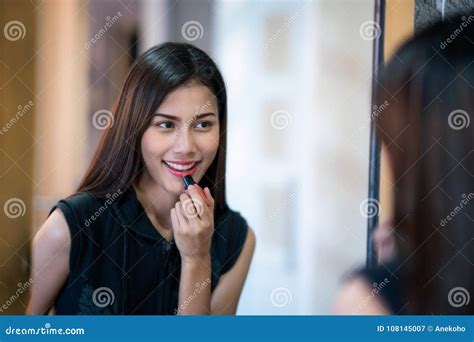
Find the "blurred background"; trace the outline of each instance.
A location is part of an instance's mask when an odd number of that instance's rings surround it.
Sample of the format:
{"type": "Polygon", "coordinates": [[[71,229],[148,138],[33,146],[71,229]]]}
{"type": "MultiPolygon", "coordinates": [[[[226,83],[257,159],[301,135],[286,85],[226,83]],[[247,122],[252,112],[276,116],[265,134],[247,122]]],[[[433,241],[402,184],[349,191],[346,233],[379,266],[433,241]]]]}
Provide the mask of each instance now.
{"type": "MultiPolygon", "coordinates": [[[[257,234],[257,249],[240,302],[238,314],[327,314],[344,274],[366,262],[367,208],[370,121],[374,113],[384,109],[371,106],[373,40],[382,33],[374,22],[374,2],[369,0],[261,1],[188,0],[1,0],[0,5],[0,114],[0,189],[0,309],[0,314],[23,314],[27,306],[31,240],[54,204],[74,191],[90,160],[103,131],[96,120],[99,114],[109,111],[133,60],[151,46],[167,41],[189,42],[205,50],[220,66],[228,88],[228,203],[247,219],[257,234]]],[[[438,1],[386,0],[385,49],[386,57],[419,26],[449,10],[453,3],[448,0],[442,9],[438,1]]],[[[380,215],[389,217],[391,185],[386,182],[386,166],[382,157],[380,215]]]]}

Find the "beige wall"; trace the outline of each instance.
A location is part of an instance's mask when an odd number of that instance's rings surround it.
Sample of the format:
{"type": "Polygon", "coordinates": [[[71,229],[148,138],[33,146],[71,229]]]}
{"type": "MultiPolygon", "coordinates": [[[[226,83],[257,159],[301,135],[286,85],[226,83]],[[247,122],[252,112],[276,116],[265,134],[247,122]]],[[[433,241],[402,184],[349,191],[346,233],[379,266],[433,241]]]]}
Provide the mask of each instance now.
{"type": "MultiPolygon", "coordinates": [[[[400,45],[408,38],[413,35],[414,29],[414,13],[415,7],[414,0],[386,0],[385,26],[384,47],[384,54],[385,60],[389,59],[400,45]]],[[[392,185],[393,180],[388,167],[386,152],[382,148],[380,186],[380,201],[381,205],[380,222],[383,222],[391,217],[393,204],[392,197],[393,190],[392,185]]]]}
{"type": "Polygon", "coordinates": [[[21,314],[27,299],[27,293],[22,285],[28,281],[29,247],[30,229],[33,215],[32,206],[34,179],[33,162],[35,138],[34,133],[35,116],[38,111],[34,91],[36,60],[35,54],[36,22],[33,3],[26,1],[12,1],[0,1],[0,20],[2,36],[0,40],[0,128],[2,132],[0,139],[0,245],[0,314],[21,314]],[[8,39],[3,30],[8,25],[11,29],[8,39]]]}
{"type": "Polygon", "coordinates": [[[13,20],[20,21],[24,28],[17,26],[20,37],[24,30],[25,36],[17,40],[0,39],[0,124],[3,128],[10,122],[9,129],[0,136],[0,168],[1,204],[2,210],[9,199],[17,198],[10,207],[0,213],[0,310],[0,314],[23,314],[28,301],[30,262],[30,244],[35,232],[43,223],[49,209],[57,199],[70,192],[76,184],[85,152],[87,96],[86,89],[88,51],[84,48],[87,41],[85,0],[54,0],[42,2],[9,0],[0,2],[0,21],[2,34],[6,24],[13,20]],[[16,209],[24,215],[18,217],[16,209]],[[21,115],[16,114],[22,105],[21,115]]]}
{"type": "Polygon", "coordinates": [[[68,195],[76,186],[83,168],[87,135],[87,115],[89,94],[87,88],[88,66],[89,51],[84,47],[88,40],[87,23],[87,1],[79,0],[68,1],[52,0],[43,2],[41,9],[42,13],[38,18],[38,33],[37,44],[41,54],[37,59],[37,81],[36,86],[38,102],[35,134],[40,140],[35,153],[35,174],[36,184],[34,190],[35,218],[34,229],[39,228],[51,207],[55,204],[58,198],[68,195]]]}

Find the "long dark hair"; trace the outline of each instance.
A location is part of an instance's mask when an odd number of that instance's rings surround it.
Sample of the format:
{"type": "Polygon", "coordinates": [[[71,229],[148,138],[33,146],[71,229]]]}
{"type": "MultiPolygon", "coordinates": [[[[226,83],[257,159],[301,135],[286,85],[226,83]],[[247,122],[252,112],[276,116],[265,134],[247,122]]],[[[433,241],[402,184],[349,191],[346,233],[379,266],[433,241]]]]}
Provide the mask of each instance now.
{"type": "Polygon", "coordinates": [[[141,139],[152,118],[154,113],[169,93],[191,81],[195,81],[208,87],[217,99],[220,131],[219,148],[216,157],[209,167],[200,183],[202,187],[209,187],[216,202],[216,210],[222,210],[227,207],[225,194],[226,144],[227,116],[227,102],[225,84],[222,76],[217,66],[205,52],[190,44],[169,42],[151,48],[138,58],[131,67],[118,97],[112,109],[113,123],[104,133],[89,167],[76,192],[87,192],[98,197],[102,197],[119,189],[123,191],[130,188],[145,167],[140,147],[141,139]]]}
{"type": "Polygon", "coordinates": [[[399,268],[404,280],[403,286],[408,303],[403,313],[422,314],[473,314],[473,299],[469,300],[474,288],[474,248],[473,244],[474,232],[474,152],[474,138],[471,120],[474,110],[473,90],[474,82],[474,15],[447,19],[422,32],[403,45],[382,71],[377,92],[377,103],[388,102],[386,109],[376,117],[377,133],[387,147],[390,164],[395,179],[394,194],[394,224],[401,263],[399,268]]]}

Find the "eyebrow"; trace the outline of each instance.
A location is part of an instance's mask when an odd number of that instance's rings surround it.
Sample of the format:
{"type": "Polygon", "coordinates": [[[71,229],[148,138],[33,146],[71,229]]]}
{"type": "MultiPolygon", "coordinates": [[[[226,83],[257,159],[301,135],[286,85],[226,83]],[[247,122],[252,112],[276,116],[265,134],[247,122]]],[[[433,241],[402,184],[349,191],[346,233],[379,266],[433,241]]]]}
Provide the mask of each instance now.
{"type": "MultiPolygon", "coordinates": [[[[167,114],[159,113],[155,113],[154,116],[159,116],[172,120],[179,121],[182,120],[178,117],[167,114]]],[[[204,117],[211,116],[216,116],[216,114],[212,112],[208,112],[210,113],[204,113],[193,117],[194,120],[196,120],[200,119],[204,117]]]]}

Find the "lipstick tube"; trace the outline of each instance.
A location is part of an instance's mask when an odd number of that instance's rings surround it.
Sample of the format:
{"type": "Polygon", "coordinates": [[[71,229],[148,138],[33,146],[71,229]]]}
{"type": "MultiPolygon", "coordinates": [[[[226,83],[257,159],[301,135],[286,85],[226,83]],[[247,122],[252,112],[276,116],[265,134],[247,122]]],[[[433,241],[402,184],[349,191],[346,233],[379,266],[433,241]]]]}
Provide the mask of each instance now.
{"type": "Polygon", "coordinates": [[[194,180],[191,175],[188,175],[183,177],[183,181],[185,189],[186,190],[190,185],[194,185],[202,198],[205,202],[208,207],[211,205],[209,200],[204,192],[200,186],[194,180]]]}

